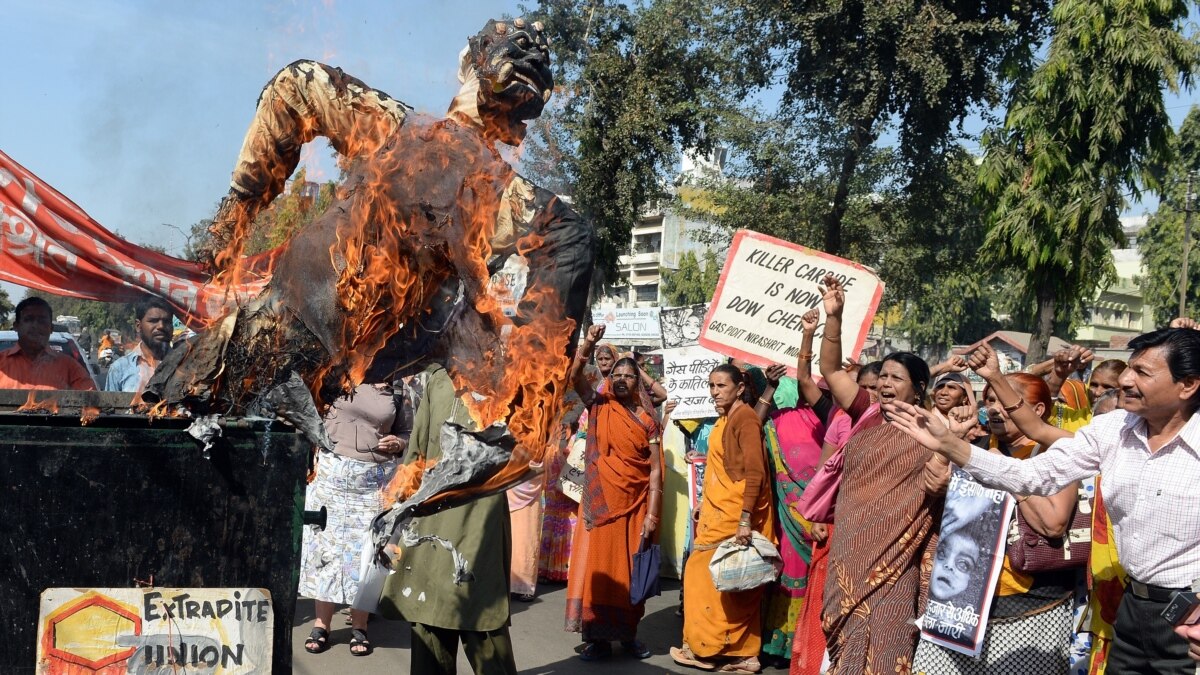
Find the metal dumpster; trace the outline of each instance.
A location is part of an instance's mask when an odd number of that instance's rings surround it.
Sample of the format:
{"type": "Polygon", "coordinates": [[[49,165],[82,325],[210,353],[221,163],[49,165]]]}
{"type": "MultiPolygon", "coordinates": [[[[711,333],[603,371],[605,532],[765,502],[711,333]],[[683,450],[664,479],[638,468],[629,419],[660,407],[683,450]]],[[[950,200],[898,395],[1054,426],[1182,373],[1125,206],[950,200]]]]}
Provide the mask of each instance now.
{"type": "Polygon", "coordinates": [[[39,595],[47,588],[126,588],[146,584],[170,588],[264,588],[270,591],[274,614],[272,673],[291,673],[291,635],[299,554],[300,517],[310,446],[285,423],[234,418],[221,423],[223,434],[206,459],[199,443],[185,432],[190,420],[127,414],[128,394],[96,392],[37,392],[38,401],[54,400],[58,413],[14,411],[28,400],[29,392],[0,390],[0,496],[4,525],[0,530],[0,620],[6,634],[0,642],[0,673],[35,673],[39,595]],[[83,409],[101,413],[85,426],[80,422],[83,409]]]}

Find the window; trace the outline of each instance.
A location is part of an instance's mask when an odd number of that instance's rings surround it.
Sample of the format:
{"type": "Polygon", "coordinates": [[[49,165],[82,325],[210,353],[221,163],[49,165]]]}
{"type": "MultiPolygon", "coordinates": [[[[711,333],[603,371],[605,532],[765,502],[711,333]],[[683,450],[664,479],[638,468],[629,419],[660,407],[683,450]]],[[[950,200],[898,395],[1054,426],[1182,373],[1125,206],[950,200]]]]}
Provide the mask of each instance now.
{"type": "Polygon", "coordinates": [[[656,302],[658,299],[658,291],[659,289],[657,284],[650,284],[646,285],[635,286],[636,302],[656,302]]]}
{"type": "Polygon", "coordinates": [[[661,244],[662,238],[661,233],[651,233],[653,234],[635,235],[634,240],[634,254],[648,254],[659,253],[661,250],[661,244]]]}

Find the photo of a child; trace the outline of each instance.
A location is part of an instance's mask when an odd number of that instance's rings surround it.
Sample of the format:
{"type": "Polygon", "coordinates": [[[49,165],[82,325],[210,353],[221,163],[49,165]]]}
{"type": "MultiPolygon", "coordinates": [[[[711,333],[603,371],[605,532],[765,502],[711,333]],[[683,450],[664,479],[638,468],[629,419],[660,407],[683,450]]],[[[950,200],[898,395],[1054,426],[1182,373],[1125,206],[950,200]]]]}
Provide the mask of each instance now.
{"type": "Polygon", "coordinates": [[[929,584],[929,598],[922,622],[921,638],[975,657],[982,647],[987,618],[1004,556],[1004,541],[1014,501],[1006,492],[985,488],[960,469],[955,468],[948,489],[929,584]]]}

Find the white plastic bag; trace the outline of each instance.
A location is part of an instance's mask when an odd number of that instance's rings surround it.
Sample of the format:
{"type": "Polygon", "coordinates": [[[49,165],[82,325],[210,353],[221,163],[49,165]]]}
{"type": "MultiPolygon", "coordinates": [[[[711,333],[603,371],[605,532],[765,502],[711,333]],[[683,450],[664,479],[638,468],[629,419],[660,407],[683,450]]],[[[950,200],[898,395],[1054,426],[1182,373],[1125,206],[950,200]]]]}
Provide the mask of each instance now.
{"type": "Polygon", "coordinates": [[[717,548],[709,564],[709,569],[714,585],[719,592],[740,591],[753,589],[776,580],[783,567],[783,561],[776,547],[767,539],[758,532],[753,532],[750,544],[746,546],[738,545],[733,537],[723,542],[717,548]]]}

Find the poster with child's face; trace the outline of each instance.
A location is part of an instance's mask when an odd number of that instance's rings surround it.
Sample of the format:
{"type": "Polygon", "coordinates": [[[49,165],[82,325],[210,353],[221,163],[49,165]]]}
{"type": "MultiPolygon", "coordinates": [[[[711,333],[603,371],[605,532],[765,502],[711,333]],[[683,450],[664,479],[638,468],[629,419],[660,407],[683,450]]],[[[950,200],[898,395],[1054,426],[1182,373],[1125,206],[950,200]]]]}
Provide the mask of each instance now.
{"type": "Polygon", "coordinates": [[[977,656],[981,651],[990,608],[1005,554],[1005,541],[1014,504],[1012,497],[1005,491],[986,488],[978,483],[966,472],[956,467],[953,471],[947,493],[939,538],[929,582],[929,598],[926,611],[921,621],[921,638],[970,656],[977,656]]]}

